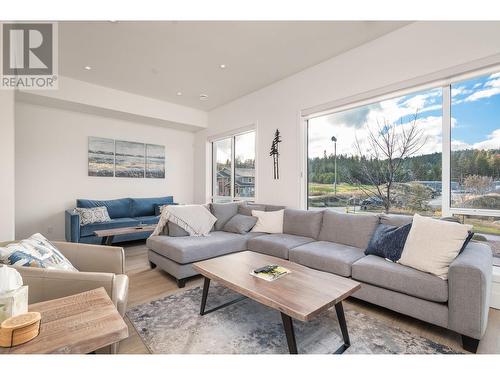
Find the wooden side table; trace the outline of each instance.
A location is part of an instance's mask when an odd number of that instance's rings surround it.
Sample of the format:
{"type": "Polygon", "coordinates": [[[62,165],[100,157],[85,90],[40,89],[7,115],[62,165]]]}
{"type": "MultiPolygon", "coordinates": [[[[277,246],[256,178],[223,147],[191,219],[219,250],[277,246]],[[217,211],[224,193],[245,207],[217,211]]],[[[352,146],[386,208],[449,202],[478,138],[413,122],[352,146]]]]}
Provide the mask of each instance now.
{"type": "Polygon", "coordinates": [[[128,327],[107,294],[104,288],[100,288],[70,296],[29,305],[29,311],[36,311],[41,313],[41,319],[40,334],[32,340],[24,344],[10,348],[0,348],[0,354],[44,354],[48,353],[61,354],[86,354],[118,342],[128,337],[128,327]]]}

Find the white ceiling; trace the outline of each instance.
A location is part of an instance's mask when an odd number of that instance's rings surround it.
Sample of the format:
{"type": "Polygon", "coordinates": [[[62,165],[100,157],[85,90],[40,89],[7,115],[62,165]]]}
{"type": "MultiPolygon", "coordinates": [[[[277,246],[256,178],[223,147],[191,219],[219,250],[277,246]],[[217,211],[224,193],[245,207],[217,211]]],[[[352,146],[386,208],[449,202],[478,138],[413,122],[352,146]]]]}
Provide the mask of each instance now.
{"type": "Polygon", "coordinates": [[[59,73],[65,76],[105,86],[204,110],[212,109],[381,36],[403,26],[409,22],[351,21],[260,21],[202,22],[167,21],[159,22],[59,22],[59,73]],[[208,94],[208,101],[200,101],[199,94],[208,94]],[[219,64],[227,64],[227,69],[221,69],[219,64]],[[85,70],[84,66],[92,66],[91,71],[85,70]],[[183,92],[181,97],[176,92],[183,92]]]}

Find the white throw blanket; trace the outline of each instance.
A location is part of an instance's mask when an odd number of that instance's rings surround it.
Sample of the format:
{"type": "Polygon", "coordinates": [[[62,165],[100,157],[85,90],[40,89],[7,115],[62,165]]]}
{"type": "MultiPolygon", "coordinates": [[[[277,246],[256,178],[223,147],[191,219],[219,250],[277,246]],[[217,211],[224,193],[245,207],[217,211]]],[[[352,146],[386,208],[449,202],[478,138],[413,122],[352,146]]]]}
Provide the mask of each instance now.
{"type": "Polygon", "coordinates": [[[207,236],[217,219],[204,205],[168,205],[163,208],[157,227],[151,235],[152,237],[160,234],[169,221],[176,224],[189,233],[190,236],[207,236]]]}

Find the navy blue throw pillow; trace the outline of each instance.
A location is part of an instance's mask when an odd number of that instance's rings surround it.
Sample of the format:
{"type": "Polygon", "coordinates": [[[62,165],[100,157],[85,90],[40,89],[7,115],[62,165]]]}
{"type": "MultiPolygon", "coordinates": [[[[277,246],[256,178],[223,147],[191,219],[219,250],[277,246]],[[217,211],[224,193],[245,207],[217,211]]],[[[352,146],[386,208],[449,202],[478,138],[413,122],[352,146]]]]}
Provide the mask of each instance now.
{"type": "Polygon", "coordinates": [[[404,246],[412,225],[411,223],[400,227],[383,224],[379,224],[370,241],[368,247],[365,251],[365,255],[376,255],[390,260],[394,262],[400,259],[404,246]]]}

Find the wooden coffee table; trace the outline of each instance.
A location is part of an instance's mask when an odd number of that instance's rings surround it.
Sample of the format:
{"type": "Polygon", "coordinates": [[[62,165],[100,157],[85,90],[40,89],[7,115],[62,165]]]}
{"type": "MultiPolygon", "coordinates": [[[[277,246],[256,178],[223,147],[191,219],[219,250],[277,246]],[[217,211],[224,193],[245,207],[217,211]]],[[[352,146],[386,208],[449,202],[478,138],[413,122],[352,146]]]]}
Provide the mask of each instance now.
{"type": "Polygon", "coordinates": [[[150,225],[139,227],[141,228],[135,226],[131,227],[124,227],[111,229],[101,230],[94,231],[94,233],[97,237],[102,238],[102,244],[105,245],[111,246],[114,238],[117,235],[122,235],[135,233],[152,232],[156,229],[156,224],[154,225],[150,225]]]}
{"type": "Polygon", "coordinates": [[[239,301],[247,297],[267,306],[280,311],[289,349],[290,354],[297,354],[297,347],[292,319],[307,321],[314,319],[317,315],[331,307],[335,306],[344,344],[334,352],[341,355],[350,345],[350,341],[342,305],[342,301],[361,287],[360,283],[347,278],[319,271],[282,259],[250,251],[246,251],[194,263],[192,267],[205,277],[200,310],[200,315],[204,315],[239,301]],[[226,287],[242,295],[242,297],[211,309],[205,310],[210,283],[210,280],[214,280],[226,287]],[[270,264],[276,264],[289,269],[291,273],[273,281],[268,281],[255,277],[249,273],[255,269],[270,264]]]}
{"type": "Polygon", "coordinates": [[[29,311],[40,312],[41,316],[40,332],[38,336],[26,343],[10,348],[0,348],[0,354],[43,354],[47,353],[66,354],[82,354],[89,353],[118,342],[128,337],[128,327],[104,289],[100,288],[70,296],[29,305],[29,311]]]}

